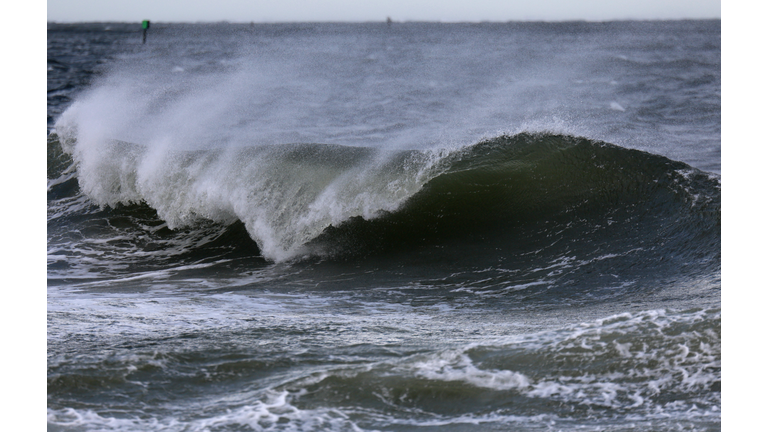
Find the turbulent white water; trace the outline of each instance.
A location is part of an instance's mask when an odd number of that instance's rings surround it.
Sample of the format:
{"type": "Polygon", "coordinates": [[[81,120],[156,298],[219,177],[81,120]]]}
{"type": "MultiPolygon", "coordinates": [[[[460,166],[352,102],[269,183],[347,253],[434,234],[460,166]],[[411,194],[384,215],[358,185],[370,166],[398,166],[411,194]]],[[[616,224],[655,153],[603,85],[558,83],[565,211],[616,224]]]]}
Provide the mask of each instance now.
{"type": "Polygon", "coordinates": [[[102,206],[145,203],[152,207],[171,229],[191,226],[203,219],[225,224],[242,221],[266,258],[281,261],[301,253],[302,246],[317,236],[326,228],[358,216],[370,219],[385,211],[394,211],[439,170],[435,166],[441,159],[439,153],[412,152],[395,154],[360,148],[345,148],[338,146],[298,145],[262,146],[248,148],[230,147],[195,152],[160,146],[142,146],[79,133],[82,127],[68,128],[67,121],[78,113],[75,106],[58,124],[65,150],[71,152],[76,165],[81,189],[95,203],[102,206]]]}
{"type": "Polygon", "coordinates": [[[269,359],[283,351],[304,365],[289,372],[276,371],[272,378],[248,390],[229,395],[225,387],[197,396],[198,404],[212,409],[199,413],[187,405],[169,405],[137,418],[103,415],[88,409],[48,409],[48,422],[59,427],[126,431],[139,429],[194,430],[246,427],[259,430],[384,430],[400,425],[414,427],[451,427],[499,424],[527,428],[570,428],[579,424],[587,430],[622,430],[634,422],[638,427],[667,428],[670,421],[686,424],[692,420],[715,423],[720,417],[720,395],[706,390],[720,384],[720,334],[711,324],[721,318],[719,310],[653,310],[604,316],[585,310],[563,316],[559,324],[528,313],[519,316],[519,322],[509,322],[504,313],[483,311],[447,303],[423,307],[370,301],[361,296],[225,294],[181,296],[171,292],[149,298],[143,295],[83,296],[75,302],[65,292],[51,295],[48,308],[57,329],[48,336],[55,341],[73,330],[89,335],[99,346],[117,340],[139,349],[121,349],[112,356],[60,354],[48,359],[59,372],[52,380],[64,379],[70,363],[76,359],[83,367],[102,368],[105,376],[121,376],[132,393],[151,383],[146,373],[164,373],[172,380],[202,379],[228,373],[246,377],[259,367],[272,367],[269,359]],[[452,404],[461,403],[460,393],[466,395],[465,407],[440,409],[426,401],[424,409],[408,408],[425,395],[441,394],[452,404]],[[359,393],[363,407],[341,399],[335,407],[317,406],[318,392],[334,399],[334,391],[359,393]],[[466,411],[491,395],[505,401],[474,413],[466,411]],[[150,333],[175,342],[163,347],[144,346],[150,333]],[[226,336],[223,359],[204,354],[226,336]],[[198,350],[187,351],[179,341],[194,334],[208,335],[194,340],[198,350]],[[246,356],[241,353],[253,350],[251,334],[262,334],[258,351],[246,356]],[[562,407],[548,414],[534,408],[545,402],[562,407]],[[591,425],[583,421],[605,412],[615,415],[591,425]],[[692,401],[672,401],[674,394],[701,394],[692,401]],[[325,364],[312,361],[332,347],[336,347],[325,364]],[[364,408],[369,398],[392,411],[364,408]],[[290,344],[279,342],[290,334],[297,336],[290,344]],[[99,309],[104,316],[92,316],[88,310],[99,309]],[[439,341],[443,348],[431,349],[439,341]]]}

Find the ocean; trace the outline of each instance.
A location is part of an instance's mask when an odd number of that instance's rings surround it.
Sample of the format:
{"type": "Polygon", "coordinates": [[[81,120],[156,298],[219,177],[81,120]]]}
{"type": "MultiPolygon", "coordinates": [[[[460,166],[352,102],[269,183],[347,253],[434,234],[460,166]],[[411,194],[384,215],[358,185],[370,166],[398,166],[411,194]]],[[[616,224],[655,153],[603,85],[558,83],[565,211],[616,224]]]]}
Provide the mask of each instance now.
{"type": "Polygon", "coordinates": [[[174,24],[153,22],[143,43],[140,23],[47,24],[47,425],[49,431],[635,431],[712,431],[721,429],[721,60],[719,20],[613,22],[174,24]]]}

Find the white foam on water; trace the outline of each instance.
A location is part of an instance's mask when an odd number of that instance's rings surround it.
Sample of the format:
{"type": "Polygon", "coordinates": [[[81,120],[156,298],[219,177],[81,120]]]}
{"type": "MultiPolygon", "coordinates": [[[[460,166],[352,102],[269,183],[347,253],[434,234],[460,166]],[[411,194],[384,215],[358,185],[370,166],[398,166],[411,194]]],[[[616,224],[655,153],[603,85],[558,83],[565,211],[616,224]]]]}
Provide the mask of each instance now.
{"type": "Polygon", "coordinates": [[[214,430],[229,430],[278,431],[364,431],[341,410],[328,408],[302,410],[291,404],[291,398],[287,392],[269,392],[260,399],[239,407],[223,410],[207,415],[196,412],[188,412],[180,416],[148,416],[120,418],[107,414],[100,414],[90,410],[78,410],[70,408],[59,410],[48,409],[47,417],[49,428],[54,425],[64,430],[99,431],[144,431],[153,430],[195,432],[208,432],[214,430]]]}
{"type": "MultiPolygon", "coordinates": [[[[644,413],[664,408],[655,399],[668,392],[701,393],[708,395],[698,403],[706,410],[719,410],[719,393],[708,392],[709,387],[720,381],[720,337],[712,329],[696,330],[696,323],[720,318],[717,311],[697,311],[686,313],[655,310],[636,314],[627,313],[538,333],[509,336],[425,355],[421,354],[398,364],[398,368],[417,377],[440,381],[461,382],[467,385],[499,391],[513,391],[531,398],[540,398],[565,403],[614,409],[637,409],[644,413]],[[494,353],[498,356],[526,357],[535,362],[545,360],[550,364],[545,369],[536,364],[512,362],[509,369],[484,367],[473,359],[476,352],[494,353]]],[[[685,403],[686,410],[692,405],[685,403]]]]}
{"type": "Polygon", "coordinates": [[[531,385],[529,378],[520,373],[507,370],[481,370],[474,365],[468,355],[462,352],[446,351],[426,360],[417,362],[412,365],[416,376],[434,380],[447,381],[462,381],[475,386],[499,390],[523,389],[531,385]]]}
{"type": "Polygon", "coordinates": [[[432,430],[441,427],[445,428],[456,427],[461,431],[472,425],[477,426],[476,430],[486,430],[490,428],[496,429],[501,425],[529,428],[547,430],[551,430],[561,420],[556,416],[543,414],[530,416],[510,414],[496,411],[489,414],[448,416],[429,416],[432,418],[413,418],[407,419],[375,414],[370,415],[375,425],[381,425],[382,429],[386,430],[393,425],[410,426],[432,430]]]}

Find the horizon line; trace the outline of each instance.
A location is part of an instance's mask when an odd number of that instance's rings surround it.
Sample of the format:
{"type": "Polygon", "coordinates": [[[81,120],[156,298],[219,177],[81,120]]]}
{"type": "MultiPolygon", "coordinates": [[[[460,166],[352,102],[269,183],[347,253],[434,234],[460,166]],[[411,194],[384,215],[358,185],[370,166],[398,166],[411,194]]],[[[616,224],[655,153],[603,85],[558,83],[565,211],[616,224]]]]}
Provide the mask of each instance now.
{"type": "MultiPolygon", "coordinates": [[[[450,21],[440,20],[392,20],[391,24],[420,23],[447,24],[486,24],[529,23],[594,23],[627,22],[672,21],[721,21],[721,17],[712,17],[708,18],[623,18],[599,20],[580,19],[547,20],[531,19],[509,20],[450,21]]],[[[186,21],[148,20],[154,23],[167,24],[352,24],[385,23],[389,22],[385,20],[373,20],[357,21],[353,20],[325,21],[266,21],[214,20],[208,21],[204,20],[186,21]]],[[[59,20],[47,20],[47,24],[97,24],[101,23],[124,24],[141,23],[142,20],[123,21],[119,20],[85,20],[81,21],[59,20]]]]}

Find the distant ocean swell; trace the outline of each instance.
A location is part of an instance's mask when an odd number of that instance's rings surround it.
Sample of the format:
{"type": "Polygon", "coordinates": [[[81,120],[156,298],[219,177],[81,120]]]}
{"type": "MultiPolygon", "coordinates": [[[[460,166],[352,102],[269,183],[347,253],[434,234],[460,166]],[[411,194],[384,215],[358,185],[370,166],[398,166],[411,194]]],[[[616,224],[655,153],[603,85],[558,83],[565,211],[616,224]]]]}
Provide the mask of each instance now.
{"type": "Polygon", "coordinates": [[[720,217],[720,178],[666,158],[584,138],[541,133],[522,133],[512,136],[501,136],[456,150],[386,152],[368,148],[315,144],[298,144],[190,151],[149,148],[116,140],[92,148],[67,135],[49,137],[49,224],[56,224],[58,218],[77,217],[88,211],[86,201],[126,216],[147,219],[150,225],[164,225],[173,230],[217,226],[224,230],[243,225],[267,260],[284,261],[313,255],[349,257],[453,242],[517,249],[528,241],[532,246],[556,232],[598,247],[605,242],[623,241],[657,251],[659,256],[672,254],[706,259],[718,254],[720,217]],[[73,202],[81,204],[72,215],[73,202]]]}

